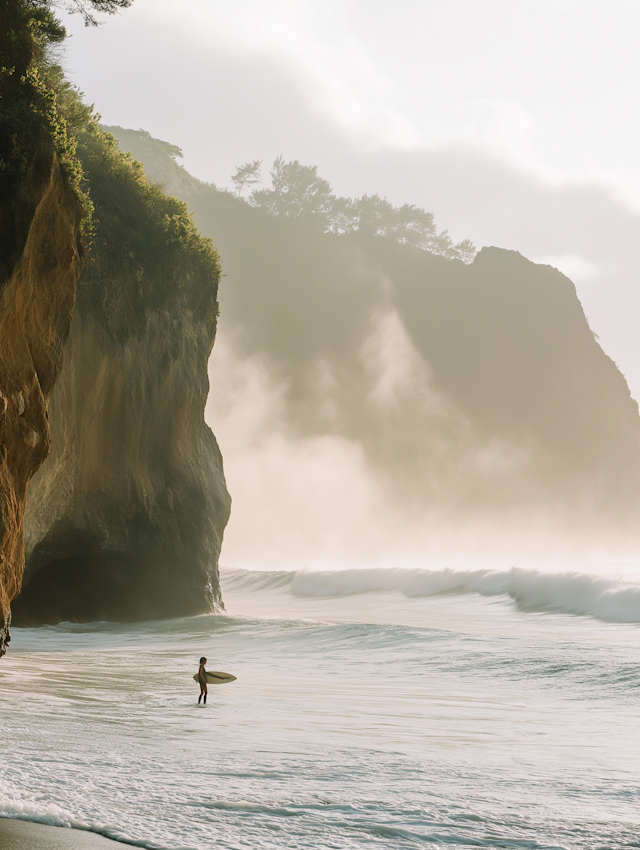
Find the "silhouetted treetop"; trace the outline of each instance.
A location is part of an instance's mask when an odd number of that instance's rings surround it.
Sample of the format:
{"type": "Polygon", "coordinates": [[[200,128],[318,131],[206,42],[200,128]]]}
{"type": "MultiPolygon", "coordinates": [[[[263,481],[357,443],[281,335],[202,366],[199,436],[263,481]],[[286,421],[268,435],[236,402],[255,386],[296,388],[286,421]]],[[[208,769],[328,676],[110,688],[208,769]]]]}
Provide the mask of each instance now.
{"type": "Polygon", "coordinates": [[[330,183],[317,175],[317,166],[303,166],[298,161],[286,162],[281,155],[274,162],[270,173],[272,180],[272,189],[253,190],[250,201],[253,205],[265,208],[274,215],[283,215],[298,219],[314,219],[323,226],[329,223],[335,198],[332,194],[330,183]]]}
{"type": "MultiPolygon", "coordinates": [[[[287,162],[280,155],[274,162],[270,172],[272,187],[253,191],[248,202],[273,214],[313,221],[325,232],[343,233],[358,232],[389,238],[395,241],[450,258],[458,258],[469,264],[475,256],[476,248],[469,239],[454,244],[447,231],[437,232],[433,214],[417,206],[408,204],[398,207],[376,194],[355,199],[339,197],[333,194],[330,183],[318,175],[316,166],[303,166],[298,160],[287,162]]],[[[238,168],[232,180],[238,188],[241,171],[257,162],[238,168]]]]}
{"type": "Polygon", "coordinates": [[[97,26],[98,22],[92,11],[105,14],[113,14],[122,8],[127,8],[132,5],[133,0],[68,0],[64,4],[67,9],[72,13],[76,12],[82,15],[84,22],[86,26],[97,26]]]}
{"type": "Polygon", "coordinates": [[[238,167],[231,180],[237,191],[238,198],[240,197],[245,186],[250,186],[255,185],[261,182],[260,169],[262,164],[262,160],[255,160],[238,167]]]}

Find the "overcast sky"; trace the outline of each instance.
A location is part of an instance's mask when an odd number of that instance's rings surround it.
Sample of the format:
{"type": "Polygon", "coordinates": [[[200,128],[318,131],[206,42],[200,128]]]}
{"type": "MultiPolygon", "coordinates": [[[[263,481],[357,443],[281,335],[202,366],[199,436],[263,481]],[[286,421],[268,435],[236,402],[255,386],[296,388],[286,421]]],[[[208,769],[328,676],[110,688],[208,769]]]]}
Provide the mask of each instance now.
{"type": "Polygon", "coordinates": [[[594,332],[627,377],[635,398],[640,398],[640,346],[637,329],[640,312],[640,164],[640,50],[640,2],[632,0],[393,0],[135,0],[133,7],[94,30],[83,28],[77,16],[65,19],[72,35],[64,58],[67,71],[108,123],[145,130],[184,149],[184,165],[196,176],[226,186],[236,165],[259,158],[268,166],[277,155],[315,165],[340,194],[380,193],[396,203],[416,203],[435,213],[439,228],[448,228],[454,238],[519,250],[531,259],[556,265],[574,280],[594,332]]]}

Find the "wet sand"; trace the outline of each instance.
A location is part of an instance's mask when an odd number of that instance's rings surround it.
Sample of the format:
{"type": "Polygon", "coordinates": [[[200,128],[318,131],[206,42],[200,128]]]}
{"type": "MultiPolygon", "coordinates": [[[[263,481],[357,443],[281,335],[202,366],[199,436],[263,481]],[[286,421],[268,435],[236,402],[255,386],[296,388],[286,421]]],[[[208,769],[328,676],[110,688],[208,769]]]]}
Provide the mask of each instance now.
{"type": "Polygon", "coordinates": [[[62,827],[53,826],[16,819],[0,818],[0,850],[110,850],[126,848],[128,845],[111,840],[92,832],[62,827]]]}

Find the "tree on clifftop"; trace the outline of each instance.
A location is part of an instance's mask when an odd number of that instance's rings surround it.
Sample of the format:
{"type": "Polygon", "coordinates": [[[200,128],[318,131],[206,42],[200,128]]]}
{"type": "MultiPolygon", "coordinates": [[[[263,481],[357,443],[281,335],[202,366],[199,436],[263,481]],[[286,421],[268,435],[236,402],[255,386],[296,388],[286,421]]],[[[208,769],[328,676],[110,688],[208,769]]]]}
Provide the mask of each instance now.
{"type": "MultiPolygon", "coordinates": [[[[86,26],[97,26],[98,22],[92,13],[92,9],[99,13],[113,14],[121,8],[126,8],[132,5],[133,0],[69,0],[63,5],[72,13],[76,12],[81,14],[84,20],[86,26]]],[[[48,0],[48,5],[51,5],[52,0],[48,0]]]]}
{"type": "Polygon", "coordinates": [[[318,176],[317,166],[302,166],[299,161],[286,162],[280,155],[274,162],[270,173],[272,180],[272,189],[255,190],[252,194],[250,202],[255,206],[261,207],[273,214],[299,219],[313,219],[322,226],[328,222],[334,199],[329,182],[318,176]]]}
{"type": "MultiPolygon", "coordinates": [[[[272,214],[311,221],[326,232],[345,234],[357,232],[373,236],[389,238],[397,242],[452,259],[459,259],[466,263],[472,262],[477,250],[469,239],[454,243],[447,231],[437,231],[433,213],[411,204],[397,207],[377,194],[354,199],[335,196],[328,181],[318,175],[316,166],[305,166],[296,161],[286,162],[280,155],[274,162],[271,172],[272,184],[270,189],[253,190],[248,202],[272,214]]],[[[257,161],[238,168],[232,180],[241,192],[240,180],[246,169],[259,165],[257,161]]]]}
{"type": "Polygon", "coordinates": [[[237,167],[235,174],[231,177],[231,181],[237,190],[238,197],[240,197],[245,186],[251,186],[261,182],[260,171],[262,160],[256,160],[237,167]]]}

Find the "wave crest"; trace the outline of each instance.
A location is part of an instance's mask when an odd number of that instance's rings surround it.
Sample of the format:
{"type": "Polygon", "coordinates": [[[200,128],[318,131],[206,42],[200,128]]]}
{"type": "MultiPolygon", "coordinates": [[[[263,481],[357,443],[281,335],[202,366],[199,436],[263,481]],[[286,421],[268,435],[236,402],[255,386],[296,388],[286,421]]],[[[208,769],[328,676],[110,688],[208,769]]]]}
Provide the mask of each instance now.
{"type": "Polygon", "coordinates": [[[486,596],[507,595],[525,610],[544,610],[591,616],[606,622],[631,623],[640,622],[640,587],[601,577],[573,572],[553,573],[515,567],[508,570],[478,570],[464,571],[449,569],[431,571],[416,569],[355,569],[332,572],[296,572],[291,585],[291,593],[302,596],[330,596],[384,591],[399,592],[408,597],[430,596],[442,593],[476,593],[486,596]]]}
{"type": "Polygon", "coordinates": [[[530,611],[551,611],[590,616],[607,623],[640,623],[640,585],[578,572],[551,573],[533,569],[513,567],[507,570],[456,570],[449,568],[438,570],[399,568],[369,568],[317,571],[268,572],[232,570],[225,577],[225,585],[251,592],[280,588],[300,597],[333,597],[377,592],[399,593],[407,597],[425,597],[446,593],[475,593],[485,596],[507,596],[521,608],[530,611]]]}

